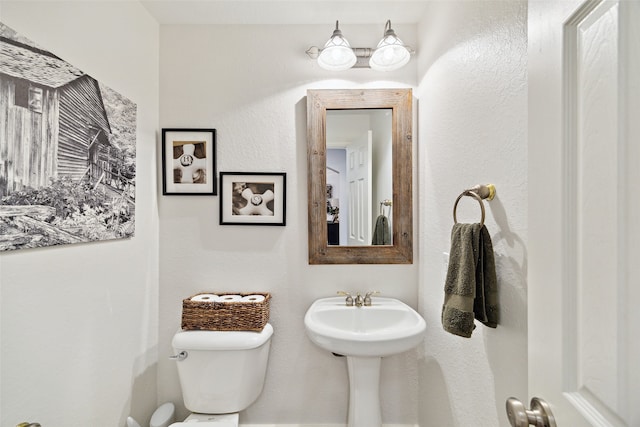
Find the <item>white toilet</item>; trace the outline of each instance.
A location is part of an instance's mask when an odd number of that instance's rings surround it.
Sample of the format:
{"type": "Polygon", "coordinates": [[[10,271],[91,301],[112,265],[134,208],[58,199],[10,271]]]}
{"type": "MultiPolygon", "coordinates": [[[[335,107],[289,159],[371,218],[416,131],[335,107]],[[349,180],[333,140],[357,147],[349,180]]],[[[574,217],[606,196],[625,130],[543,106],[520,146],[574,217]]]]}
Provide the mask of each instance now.
{"type": "Polygon", "coordinates": [[[193,413],[183,422],[173,423],[170,427],[186,427],[190,426],[207,427],[238,427],[239,412],[247,408],[257,399],[263,388],[270,346],[270,339],[273,334],[273,327],[267,323],[261,332],[239,331],[210,331],[180,330],[173,336],[172,344],[176,354],[171,358],[176,360],[185,407],[193,413]]]}

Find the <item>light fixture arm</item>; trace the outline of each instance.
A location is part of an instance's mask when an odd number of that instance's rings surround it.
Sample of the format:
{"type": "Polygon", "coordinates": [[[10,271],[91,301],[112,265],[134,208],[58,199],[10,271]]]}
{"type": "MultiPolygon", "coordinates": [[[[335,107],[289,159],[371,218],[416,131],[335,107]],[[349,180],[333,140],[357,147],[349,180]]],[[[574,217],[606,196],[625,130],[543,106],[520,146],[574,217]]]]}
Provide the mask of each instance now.
{"type": "Polygon", "coordinates": [[[340,29],[339,28],[339,22],[340,21],[336,20],[336,25],[332,35],[332,38],[338,36],[342,37],[342,33],[340,29]]]}
{"type": "Polygon", "coordinates": [[[385,26],[383,37],[385,37],[389,35],[391,35],[395,36],[395,32],[392,30],[391,25],[391,21],[389,20],[387,20],[385,26]]]}
{"type": "Polygon", "coordinates": [[[397,36],[395,32],[391,27],[391,21],[389,20],[388,19],[385,25],[384,37],[392,36],[396,38],[397,38],[397,36]]]}

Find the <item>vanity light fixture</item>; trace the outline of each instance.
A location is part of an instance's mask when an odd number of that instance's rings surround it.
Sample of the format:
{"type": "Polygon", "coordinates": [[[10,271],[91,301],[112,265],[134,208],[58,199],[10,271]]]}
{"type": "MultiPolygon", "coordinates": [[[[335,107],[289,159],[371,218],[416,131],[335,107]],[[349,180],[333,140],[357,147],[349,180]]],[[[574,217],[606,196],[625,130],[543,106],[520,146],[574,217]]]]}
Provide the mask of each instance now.
{"type": "Polygon", "coordinates": [[[340,22],[336,21],[336,27],[331,37],[322,49],[315,46],[310,47],[306,52],[309,57],[317,60],[320,67],[332,71],[340,71],[352,68],[369,68],[379,71],[391,71],[399,69],[408,63],[413,50],[402,42],[391,27],[391,23],[389,19],[385,25],[384,35],[375,49],[371,48],[351,48],[338,26],[340,22]]]}
{"type": "Polygon", "coordinates": [[[323,49],[319,52],[319,56],[317,57],[318,63],[322,68],[332,71],[339,71],[351,68],[357,61],[356,55],[346,39],[342,36],[342,32],[339,28],[339,22],[336,20],[336,27],[331,37],[326,43],[323,49]]]}
{"type": "Polygon", "coordinates": [[[410,51],[396,35],[394,31],[391,27],[391,22],[389,19],[385,25],[385,32],[383,38],[378,44],[371,57],[369,63],[371,68],[378,71],[390,71],[398,69],[402,67],[408,63],[410,59],[410,51]]]}

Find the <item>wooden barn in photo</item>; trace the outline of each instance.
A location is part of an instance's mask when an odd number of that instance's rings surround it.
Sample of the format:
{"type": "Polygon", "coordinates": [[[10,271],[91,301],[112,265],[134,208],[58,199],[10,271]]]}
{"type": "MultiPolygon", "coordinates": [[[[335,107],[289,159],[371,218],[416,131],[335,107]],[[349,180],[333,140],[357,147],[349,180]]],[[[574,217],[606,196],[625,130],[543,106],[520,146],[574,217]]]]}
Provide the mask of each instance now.
{"type": "Polygon", "coordinates": [[[41,188],[49,185],[52,179],[69,177],[75,181],[86,179],[95,184],[109,180],[112,169],[110,151],[110,126],[98,83],[95,79],[50,53],[14,40],[0,37],[0,197],[25,188],[41,188]]]}

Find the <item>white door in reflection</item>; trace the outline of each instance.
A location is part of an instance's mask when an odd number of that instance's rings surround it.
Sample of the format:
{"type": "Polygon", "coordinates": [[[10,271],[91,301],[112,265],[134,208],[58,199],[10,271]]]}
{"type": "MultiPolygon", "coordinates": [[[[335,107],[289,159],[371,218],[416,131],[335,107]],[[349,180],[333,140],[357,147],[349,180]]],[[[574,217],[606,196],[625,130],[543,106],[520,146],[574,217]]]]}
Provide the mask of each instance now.
{"type": "Polygon", "coordinates": [[[372,218],[371,209],[372,187],[372,164],[371,160],[372,144],[372,132],[370,129],[347,147],[347,171],[349,210],[348,246],[371,245],[371,234],[372,218]]]}

